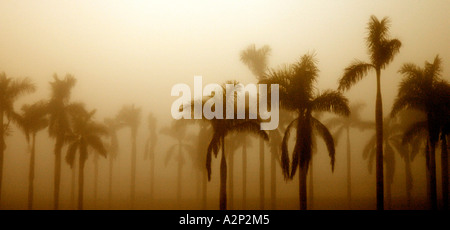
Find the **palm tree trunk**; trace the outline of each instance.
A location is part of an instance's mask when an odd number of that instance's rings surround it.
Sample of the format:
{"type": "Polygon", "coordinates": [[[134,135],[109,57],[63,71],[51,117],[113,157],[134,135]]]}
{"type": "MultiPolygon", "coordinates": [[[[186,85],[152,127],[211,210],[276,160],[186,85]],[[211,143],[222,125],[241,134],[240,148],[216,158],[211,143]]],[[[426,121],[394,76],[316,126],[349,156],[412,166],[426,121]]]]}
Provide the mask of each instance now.
{"type": "Polygon", "coordinates": [[[242,157],[242,184],[242,192],[243,196],[242,201],[242,209],[246,210],[246,200],[247,194],[246,196],[247,189],[246,191],[247,185],[247,141],[245,137],[244,137],[242,157]]]}
{"type": "Polygon", "coordinates": [[[307,181],[306,183],[307,177],[307,167],[305,166],[301,166],[300,164],[299,169],[299,190],[300,210],[306,210],[307,208],[307,181]]]}
{"type": "Polygon", "coordinates": [[[228,203],[229,201],[228,208],[230,210],[234,209],[233,208],[234,190],[234,171],[233,173],[234,167],[234,155],[233,153],[229,155],[229,166],[230,166],[228,171],[229,175],[229,196],[228,203]]]}
{"type": "Polygon", "coordinates": [[[202,209],[205,210],[206,210],[207,204],[207,175],[205,171],[203,171],[201,172],[202,176],[202,209]]]}
{"type": "Polygon", "coordinates": [[[109,156],[109,183],[108,190],[109,188],[108,197],[108,205],[109,209],[111,209],[112,197],[112,187],[113,171],[113,162],[114,160],[111,154],[109,156]]]}
{"type": "Polygon", "coordinates": [[[179,147],[178,160],[177,177],[177,204],[180,205],[181,197],[181,190],[182,172],[182,144],[180,140],[178,145],[179,147]]]}
{"type": "Polygon", "coordinates": [[[346,129],[347,135],[347,196],[348,208],[351,209],[351,170],[351,153],[350,138],[349,129],[348,125],[346,129]]]}
{"type": "Polygon", "coordinates": [[[264,161],[265,163],[264,154],[264,140],[261,138],[259,138],[260,154],[259,153],[260,161],[260,209],[263,210],[264,210],[265,191],[265,178],[264,161]]]}
{"type": "Polygon", "coordinates": [[[94,156],[94,208],[96,208],[97,201],[98,185],[98,157],[99,159],[98,153],[95,153],[94,156]]]}
{"type": "Polygon", "coordinates": [[[430,167],[430,144],[428,139],[427,139],[425,151],[426,165],[426,190],[428,202],[430,205],[430,209],[431,207],[431,184],[430,180],[431,176],[430,167]]]}
{"type": "Polygon", "coordinates": [[[441,142],[441,158],[442,184],[443,204],[443,208],[444,210],[448,210],[448,203],[449,187],[448,189],[449,184],[449,180],[448,161],[448,153],[446,135],[442,135],[441,142]]]}
{"type": "Polygon", "coordinates": [[[83,210],[83,202],[84,184],[84,169],[86,158],[87,152],[85,152],[85,150],[80,149],[79,166],[78,188],[78,210],[83,210]]]}
{"type": "Polygon", "coordinates": [[[154,193],[154,189],[155,179],[154,175],[155,169],[155,158],[153,150],[153,146],[150,146],[150,151],[149,155],[150,163],[150,199],[151,203],[153,201],[154,193]]]}
{"type": "Polygon", "coordinates": [[[376,70],[377,77],[377,87],[375,115],[376,121],[376,188],[377,206],[377,210],[384,210],[384,193],[383,158],[383,119],[382,100],[381,93],[380,74],[380,70],[378,67],[376,70]]]}
{"type": "Polygon", "coordinates": [[[131,162],[131,167],[130,194],[130,203],[132,210],[134,207],[135,193],[135,189],[136,171],[136,131],[134,130],[132,130],[132,143],[131,162]]]}
{"type": "Polygon", "coordinates": [[[71,205],[73,208],[73,209],[77,208],[75,206],[75,199],[76,193],[75,195],[76,185],[76,160],[74,160],[74,164],[71,170],[71,205]]]}
{"type": "Polygon", "coordinates": [[[310,176],[309,181],[309,187],[308,196],[309,200],[308,203],[309,209],[313,209],[314,194],[313,187],[313,158],[311,154],[310,166],[309,171],[310,176]]]}
{"type": "Polygon", "coordinates": [[[0,205],[1,203],[2,184],[3,171],[4,157],[4,151],[6,147],[4,139],[4,132],[3,115],[3,111],[0,111],[0,205]]]}
{"type": "Polygon", "coordinates": [[[61,153],[63,145],[63,138],[65,138],[61,135],[58,135],[56,139],[55,149],[54,152],[55,150],[54,175],[54,210],[58,210],[59,206],[59,195],[60,187],[61,167],[61,153]]]}
{"type": "Polygon", "coordinates": [[[437,210],[437,199],[436,180],[436,171],[435,152],[435,143],[430,141],[430,160],[429,164],[430,174],[430,193],[431,209],[433,210],[437,210]]]}
{"type": "Polygon", "coordinates": [[[33,209],[33,204],[34,184],[34,180],[35,172],[34,174],[35,168],[35,138],[36,134],[34,132],[32,135],[32,141],[31,152],[29,170],[29,178],[28,197],[28,209],[31,210],[33,209]]]}
{"type": "Polygon", "coordinates": [[[270,154],[272,155],[271,160],[271,209],[274,210],[276,209],[276,164],[278,153],[278,148],[276,148],[274,153],[270,154]]]}
{"type": "Polygon", "coordinates": [[[405,164],[405,169],[406,187],[406,192],[407,204],[408,210],[411,206],[411,196],[412,184],[412,180],[411,163],[409,157],[409,153],[405,155],[405,160],[404,158],[405,164]]]}
{"type": "Polygon", "coordinates": [[[226,192],[227,176],[227,166],[225,154],[225,139],[226,138],[222,137],[222,154],[220,166],[220,210],[227,210],[227,196],[226,192]]]}

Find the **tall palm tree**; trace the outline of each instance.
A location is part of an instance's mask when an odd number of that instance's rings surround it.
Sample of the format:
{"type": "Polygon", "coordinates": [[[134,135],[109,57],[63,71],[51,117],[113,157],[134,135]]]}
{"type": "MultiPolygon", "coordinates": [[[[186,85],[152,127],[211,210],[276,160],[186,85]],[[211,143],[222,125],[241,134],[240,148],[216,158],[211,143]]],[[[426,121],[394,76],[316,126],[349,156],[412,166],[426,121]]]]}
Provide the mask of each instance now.
{"type": "MultiPolygon", "coordinates": [[[[240,59],[250,70],[256,78],[259,81],[263,80],[266,75],[267,68],[268,64],[268,57],[272,51],[269,45],[265,45],[257,50],[255,44],[250,44],[246,49],[241,51],[240,55],[240,59]]],[[[264,164],[265,160],[264,151],[264,140],[260,138],[259,144],[260,154],[259,152],[260,164],[260,208],[264,210],[265,185],[265,177],[264,164]]],[[[244,143],[243,159],[246,166],[246,147],[244,143]]],[[[246,198],[246,194],[244,194],[244,201],[246,198]]],[[[245,138],[243,142],[246,143],[245,138]]],[[[244,190],[246,186],[246,182],[244,188],[244,190]]],[[[246,173],[243,174],[246,176],[246,173]]]]}
{"type": "Polygon", "coordinates": [[[21,128],[25,135],[30,151],[29,175],[28,194],[28,208],[29,210],[33,209],[34,186],[35,168],[35,156],[36,136],[37,132],[47,127],[48,123],[46,116],[46,102],[40,101],[30,105],[26,105],[22,106],[22,114],[18,116],[16,121],[19,127],[21,128]]]}
{"type": "Polygon", "coordinates": [[[350,115],[347,117],[334,117],[326,121],[327,126],[331,129],[336,129],[333,135],[335,139],[336,145],[344,131],[346,135],[347,155],[347,200],[349,208],[351,208],[351,162],[352,164],[351,157],[350,132],[350,128],[356,128],[360,130],[360,131],[364,130],[373,126],[372,122],[365,121],[361,119],[360,111],[364,108],[365,104],[361,103],[350,104],[350,115]]]}
{"type": "Polygon", "coordinates": [[[56,139],[54,150],[55,155],[54,170],[54,208],[56,211],[59,207],[60,176],[61,178],[61,153],[64,143],[65,134],[70,131],[69,119],[71,107],[73,107],[73,104],[69,103],[71,91],[77,80],[71,75],[66,75],[64,79],[60,80],[55,73],[53,82],[50,82],[51,90],[51,96],[48,103],[49,125],[49,136],[56,139]]]}
{"type": "Polygon", "coordinates": [[[347,90],[365,76],[371,70],[375,70],[376,74],[376,81],[377,87],[376,98],[375,117],[377,141],[376,166],[376,187],[377,207],[378,211],[384,209],[384,192],[383,169],[383,116],[381,90],[381,70],[385,68],[393,59],[400,49],[402,43],[397,39],[390,39],[389,32],[390,21],[388,17],[383,18],[380,22],[375,16],[371,16],[368,25],[368,35],[366,38],[366,42],[370,56],[370,61],[369,63],[358,60],[356,60],[346,68],[343,75],[339,81],[339,90],[347,90]]]}
{"type": "Polygon", "coordinates": [[[312,116],[312,112],[331,112],[342,115],[349,115],[348,101],[340,92],[329,90],[319,93],[314,92],[314,84],[317,80],[319,71],[313,54],[307,54],[302,56],[299,62],[289,66],[276,70],[270,71],[267,78],[260,83],[273,84],[279,84],[279,97],[281,107],[294,112],[296,117],[288,126],[285,131],[282,143],[282,156],[281,158],[284,177],[292,180],[299,167],[299,197],[300,209],[304,210],[307,208],[306,179],[312,151],[312,134],[313,128],[324,139],[331,159],[332,170],[334,170],[335,152],[334,141],[332,136],[326,126],[312,116]],[[288,142],[291,129],[295,127],[297,129],[292,159],[290,160],[288,154],[288,142]]]}
{"type": "Polygon", "coordinates": [[[4,152],[6,148],[5,137],[6,131],[9,125],[9,121],[15,118],[14,104],[17,99],[25,94],[30,93],[35,91],[35,87],[33,83],[27,78],[19,79],[15,79],[7,77],[5,73],[1,73],[0,76],[0,203],[1,201],[2,182],[3,172],[4,156],[4,152]],[[5,125],[5,121],[4,123],[5,116],[8,121],[5,125]]]}
{"type": "MultiPolygon", "coordinates": [[[[211,179],[211,168],[212,154],[216,157],[218,156],[219,150],[221,148],[220,175],[219,206],[220,210],[227,210],[227,164],[225,150],[225,137],[233,132],[244,133],[244,132],[253,133],[259,136],[265,140],[268,140],[268,135],[264,130],[260,130],[260,120],[250,120],[249,108],[247,104],[245,108],[246,119],[216,119],[218,118],[207,119],[204,117],[201,119],[210,123],[212,130],[212,138],[208,145],[206,156],[206,167],[209,182],[211,179]]],[[[211,100],[214,101],[214,106],[217,100],[222,100],[223,105],[227,105],[227,98],[224,96],[221,98],[211,95],[200,101],[203,105],[211,100]]],[[[227,95],[226,94],[226,88],[223,84],[220,89],[216,89],[222,91],[222,95],[227,95]]],[[[234,84],[236,88],[237,81],[229,81],[225,84],[234,84]]],[[[226,118],[226,112],[224,109],[222,116],[226,118]]],[[[237,117],[237,109],[235,109],[234,117],[237,117]]],[[[195,102],[191,102],[189,106],[194,106],[195,102]]],[[[236,93],[234,103],[236,108],[236,93]]],[[[238,87],[239,89],[243,89],[238,87]]]]}
{"type": "Polygon", "coordinates": [[[134,106],[134,104],[130,106],[128,105],[123,106],[119,112],[117,117],[120,122],[124,125],[129,127],[131,131],[131,147],[132,145],[131,154],[131,169],[130,198],[131,206],[134,207],[135,192],[136,170],[136,143],[137,131],[140,124],[141,116],[141,109],[134,106]]]}
{"type": "Polygon", "coordinates": [[[399,86],[399,90],[391,111],[391,116],[395,116],[400,111],[404,109],[416,109],[426,114],[426,121],[424,124],[427,130],[428,135],[427,139],[428,145],[428,156],[427,168],[429,172],[429,177],[430,199],[432,209],[437,209],[436,173],[435,149],[441,132],[441,127],[444,125],[448,115],[448,107],[450,103],[450,85],[441,78],[442,71],[440,58],[437,55],[432,63],[426,62],[424,69],[412,63],[404,64],[399,71],[404,77],[399,86]]]}
{"type": "Polygon", "coordinates": [[[146,141],[145,148],[144,158],[150,160],[150,199],[153,199],[155,180],[154,182],[155,160],[155,148],[158,138],[156,133],[157,125],[157,120],[155,116],[151,113],[150,113],[147,118],[147,123],[148,127],[149,135],[146,141]]]}
{"type": "Polygon", "coordinates": [[[175,158],[178,164],[177,171],[177,201],[180,205],[181,198],[182,188],[181,190],[182,183],[181,185],[182,179],[182,169],[186,161],[183,155],[183,149],[188,153],[194,153],[192,145],[186,142],[187,130],[187,122],[184,120],[174,120],[170,126],[162,128],[160,132],[165,135],[169,136],[177,140],[177,143],[171,146],[168,151],[165,160],[166,165],[173,157],[177,153],[178,153],[175,158]],[[179,150],[176,152],[175,150],[179,150]]]}
{"type": "Polygon", "coordinates": [[[113,165],[114,161],[117,157],[118,153],[119,145],[117,134],[117,131],[122,127],[118,119],[114,118],[104,118],[104,123],[108,130],[108,135],[110,139],[109,142],[106,147],[108,152],[109,162],[109,173],[108,198],[108,202],[110,208],[111,206],[112,196],[112,192],[113,170],[113,165]]]}
{"type": "Polygon", "coordinates": [[[66,158],[67,163],[73,168],[76,153],[79,152],[79,164],[78,187],[78,209],[82,211],[83,207],[84,181],[84,169],[85,163],[88,157],[88,149],[89,147],[106,158],[107,151],[101,138],[108,134],[107,127],[92,120],[93,115],[95,114],[95,110],[91,111],[92,112],[82,111],[72,117],[71,122],[73,128],[71,133],[66,135],[66,141],[68,142],[68,146],[66,158]]]}

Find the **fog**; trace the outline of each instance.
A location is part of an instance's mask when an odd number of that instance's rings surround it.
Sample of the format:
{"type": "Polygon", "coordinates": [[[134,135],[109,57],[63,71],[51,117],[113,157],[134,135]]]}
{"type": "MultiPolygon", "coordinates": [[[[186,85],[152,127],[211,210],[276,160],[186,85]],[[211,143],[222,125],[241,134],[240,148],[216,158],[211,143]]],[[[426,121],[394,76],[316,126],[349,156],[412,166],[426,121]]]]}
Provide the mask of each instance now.
{"type": "MultiPolygon", "coordinates": [[[[423,68],[425,61],[432,62],[437,54],[442,59],[443,79],[449,82],[450,58],[450,6],[449,1],[291,1],[70,1],[4,1],[0,2],[0,71],[12,78],[30,78],[37,90],[18,98],[13,107],[19,112],[23,105],[50,98],[53,75],[57,74],[62,79],[68,73],[77,79],[70,97],[70,102],[83,102],[89,111],[96,109],[93,119],[101,123],[106,118],[114,118],[122,106],[133,104],[142,110],[136,138],[136,192],[134,202],[130,201],[130,186],[132,141],[130,128],[125,127],[117,131],[119,145],[114,163],[111,200],[109,200],[109,158],[99,157],[97,191],[95,197],[94,164],[95,152],[90,149],[84,172],[84,209],[219,209],[220,165],[221,151],[211,164],[211,181],[207,182],[206,207],[202,203],[202,178],[195,167],[192,149],[183,150],[184,164],[178,174],[177,152],[166,162],[169,151],[179,141],[160,131],[172,125],[171,105],[176,98],[170,95],[172,86],[178,83],[185,83],[193,88],[194,76],[203,76],[203,85],[211,83],[221,84],[228,80],[236,80],[245,84],[257,83],[257,79],[240,59],[240,53],[253,43],[257,48],[267,45],[271,48],[267,67],[276,69],[281,66],[298,62],[303,54],[314,52],[320,72],[316,85],[318,90],[337,89],[345,68],[355,59],[371,61],[366,47],[367,25],[371,15],[390,18],[390,36],[401,41],[400,51],[381,73],[381,87],[384,117],[390,114],[402,76],[398,71],[404,63],[413,63],[423,68]],[[155,115],[157,140],[154,146],[155,161],[154,180],[150,176],[151,160],[143,158],[149,132],[147,118],[150,112],[155,115]],[[176,190],[181,174],[180,193],[176,190]]],[[[336,141],[336,157],[334,171],[330,168],[330,160],[325,143],[319,139],[313,155],[313,196],[308,194],[308,209],[376,209],[376,189],[375,166],[369,174],[368,160],[363,157],[363,149],[376,130],[351,129],[351,207],[347,202],[347,161],[345,136],[336,141]]],[[[299,209],[299,185],[298,174],[291,180],[284,180],[280,165],[276,165],[276,201],[271,201],[271,158],[269,144],[265,141],[264,208],[260,203],[259,138],[255,135],[243,133],[248,141],[246,181],[246,199],[242,193],[242,146],[231,152],[231,135],[225,138],[228,154],[234,156],[233,183],[233,195],[230,201],[230,174],[228,174],[228,209],[299,209]]],[[[12,122],[10,134],[5,136],[5,142],[0,209],[27,209],[30,152],[23,132],[12,122]]],[[[37,133],[33,209],[53,209],[55,143],[47,128],[37,133]]],[[[404,160],[395,152],[395,172],[392,187],[391,209],[428,209],[425,155],[422,150],[411,163],[413,185],[410,207],[406,201],[404,160]]],[[[375,122],[375,101],[376,89],[375,72],[373,71],[344,93],[351,103],[361,102],[366,105],[360,112],[363,120],[375,122]]],[[[78,189],[72,190],[72,171],[65,159],[68,146],[64,145],[62,152],[59,209],[77,209],[78,189]]],[[[198,144],[199,124],[189,124],[181,141],[195,148],[198,144]]],[[[438,205],[442,207],[441,178],[441,151],[438,143],[436,150],[436,169],[438,205]]],[[[326,112],[321,121],[335,116],[326,112]]],[[[208,146],[210,136],[203,141],[208,146]]],[[[109,137],[103,137],[105,143],[109,143],[109,137]]]]}

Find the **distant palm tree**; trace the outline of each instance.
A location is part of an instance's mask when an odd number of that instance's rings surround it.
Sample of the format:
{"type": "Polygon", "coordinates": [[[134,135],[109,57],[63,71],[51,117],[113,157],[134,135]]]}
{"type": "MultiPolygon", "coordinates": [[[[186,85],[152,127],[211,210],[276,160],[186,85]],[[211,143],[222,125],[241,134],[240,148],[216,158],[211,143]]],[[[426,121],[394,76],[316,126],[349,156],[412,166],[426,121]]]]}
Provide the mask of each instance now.
{"type": "Polygon", "coordinates": [[[136,143],[137,131],[140,124],[141,116],[141,109],[137,108],[133,105],[129,106],[123,106],[119,112],[117,117],[121,124],[129,127],[131,131],[131,144],[132,148],[131,153],[131,175],[130,192],[131,206],[134,207],[135,193],[136,170],[136,143]]]}
{"type": "Polygon", "coordinates": [[[33,210],[34,185],[35,169],[35,155],[36,135],[39,131],[47,127],[48,123],[46,116],[46,102],[40,101],[30,105],[26,105],[22,106],[22,114],[17,117],[16,122],[20,128],[21,128],[25,135],[30,151],[29,175],[28,196],[28,209],[33,210]]]}
{"type": "MultiPolygon", "coordinates": [[[[266,74],[268,63],[267,59],[271,52],[270,46],[266,45],[256,50],[255,44],[250,44],[246,49],[241,51],[240,55],[240,59],[250,70],[257,79],[258,81],[263,80],[266,74]]],[[[260,160],[260,208],[264,210],[265,184],[265,177],[264,164],[265,160],[264,151],[264,140],[260,138],[259,144],[260,152],[259,156],[260,160]]],[[[246,166],[246,148],[245,143],[244,148],[243,160],[246,166]]],[[[246,182],[246,173],[244,170],[244,179],[246,182]]],[[[246,198],[246,191],[244,195],[244,201],[246,198]]],[[[244,190],[246,187],[246,183],[244,183],[244,190]]],[[[244,142],[246,142],[244,138],[244,142]]]]}
{"type": "Polygon", "coordinates": [[[350,133],[350,128],[357,128],[361,131],[374,126],[372,122],[362,121],[360,111],[364,108],[365,104],[362,103],[350,104],[350,115],[347,117],[334,117],[326,121],[327,126],[331,129],[335,129],[334,137],[337,144],[344,130],[346,134],[347,156],[347,195],[348,205],[350,209],[351,207],[351,158],[350,133]]]}
{"type": "Polygon", "coordinates": [[[55,155],[54,170],[54,208],[56,211],[59,207],[59,193],[60,189],[61,167],[61,153],[64,143],[65,135],[70,131],[69,118],[71,108],[77,105],[69,103],[71,91],[77,81],[72,75],[68,75],[61,81],[56,74],[53,77],[55,81],[50,82],[51,90],[51,96],[48,103],[49,125],[49,136],[56,139],[54,150],[55,155]]]}
{"type": "Polygon", "coordinates": [[[173,157],[177,152],[175,159],[178,163],[177,172],[177,201],[180,205],[182,189],[181,187],[182,177],[182,169],[186,161],[183,155],[183,149],[188,153],[194,153],[194,149],[192,145],[186,142],[187,130],[187,122],[184,120],[174,120],[170,126],[162,128],[160,132],[165,135],[169,136],[177,140],[177,143],[171,146],[168,151],[165,160],[166,165],[173,157]],[[176,152],[175,150],[179,150],[176,152]]]}
{"type": "MultiPolygon", "coordinates": [[[[391,210],[392,199],[392,195],[391,188],[393,183],[395,170],[395,153],[397,152],[401,155],[406,154],[403,152],[407,151],[406,146],[403,145],[402,142],[403,131],[401,125],[396,121],[388,117],[384,119],[383,134],[383,145],[385,170],[386,174],[385,176],[386,184],[386,208],[391,210]]],[[[368,160],[368,166],[369,172],[371,172],[373,163],[376,157],[376,133],[368,142],[364,148],[363,153],[363,157],[368,160]]]]}
{"type": "Polygon", "coordinates": [[[433,210],[437,209],[436,173],[435,149],[443,126],[448,118],[448,107],[450,103],[450,85],[445,81],[441,79],[442,70],[441,65],[442,61],[437,55],[432,63],[426,62],[424,69],[414,64],[404,64],[399,71],[404,77],[400,84],[398,94],[392,107],[391,116],[395,116],[400,111],[404,109],[416,109],[426,114],[426,121],[422,123],[422,127],[426,127],[428,135],[427,141],[428,143],[428,156],[427,168],[429,172],[429,182],[431,207],[433,210]]]}
{"type": "Polygon", "coordinates": [[[107,148],[108,155],[109,159],[109,172],[108,201],[109,207],[111,207],[112,195],[112,191],[113,169],[113,165],[114,161],[117,157],[118,153],[119,145],[117,134],[117,131],[122,127],[118,119],[114,118],[106,118],[105,120],[104,118],[104,123],[108,130],[108,134],[109,138],[110,138],[109,143],[106,148],[107,148]]]}
{"type": "Polygon", "coordinates": [[[205,210],[207,203],[207,186],[208,178],[206,170],[205,171],[206,154],[208,146],[208,142],[204,141],[211,138],[212,134],[212,128],[205,122],[201,122],[199,131],[197,137],[197,141],[195,154],[190,154],[193,158],[194,166],[198,171],[200,175],[202,184],[202,190],[201,194],[202,200],[202,209],[205,210]]]}
{"type": "Polygon", "coordinates": [[[402,43],[397,39],[389,39],[389,30],[390,20],[386,17],[379,21],[375,16],[371,16],[368,25],[368,35],[366,39],[366,43],[370,54],[371,63],[367,63],[359,60],[356,60],[344,70],[344,74],[339,81],[339,90],[347,90],[365,76],[371,70],[375,70],[376,74],[377,89],[376,98],[375,118],[377,139],[376,170],[376,181],[377,209],[380,210],[384,209],[383,159],[383,122],[382,100],[381,93],[381,70],[385,68],[393,59],[395,55],[399,52],[402,43]]]}
{"type": "Polygon", "coordinates": [[[95,114],[95,110],[91,111],[92,112],[82,111],[72,117],[71,123],[73,127],[72,132],[66,136],[66,141],[68,142],[68,146],[66,158],[67,163],[73,168],[76,153],[79,152],[79,165],[78,188],[78,209],[82,211],[83,207],[84,181],[84,169],[85,163],[88,157],[88,147],[92,148],[95,151],[105,157],[107,152],[103,143],[101,137],[108,134],[107,127],[92,120],[93,115],[95,114]]]}
{"type": "Polygon", "coordinates": [[[260,83],[273,84],[279,84],[279,97],[281,107],[296,113],[296,117],[288,126],[285,131],[282,143],[282,155],[281,159],[284,177],[292,180],[298,167],[299,169],[299,193],[300,209],[304,210],[307,208],[306,179],[312,151],[312,134],[313,128],[324,139],[331,159],[332,170],[334,170],[335,153],[334,140],[328,129],[318,120],[311,115],[314,112],[331,112],[342,115],[349,115],[348,101],[340,92],[329,90],[319,93],[314,92],[314,84],[317,79],[319,70],[316,65],[316,61],[313,54],[307,54],[302,56],[299,62],[294,64],[268,73],[267,79],[260,81],[260,83]],[[293,127],[297,129],[295,145],[292,160],[291,162],[288,155],[288,143],[290,132],[293,127]]]}
{"type": "Polygon", "coordinates": [[[6,148],[5,137],[5,133],[9,126],[9,121],[15,118],[14,104],[17,99],[25,94],[30,93],[35,91],[35,87],[33,83],[27,78],[21,79],[15,79],[7,77],[5,73],[1,73],[0,76],[0,201],[1,203],[2,180],[3,174],[4,152],[6,148]],[[8,120],[8,121],[5,125],[4,120],[5,116],[8,120]]]}
{"type": "Polygon", "coordinates": [[[155,148],[158,138],[156,133],[157,127],[157,120],[155,116],[151,113],[150,113],[147,118],[147,123],[148,127],[149,135],[146,141],[145,148],[144,158],[150,160],[150,199],[153,199],[154,193],[154,189],[155,179],[154,175],[155,167],[155,148]]]}

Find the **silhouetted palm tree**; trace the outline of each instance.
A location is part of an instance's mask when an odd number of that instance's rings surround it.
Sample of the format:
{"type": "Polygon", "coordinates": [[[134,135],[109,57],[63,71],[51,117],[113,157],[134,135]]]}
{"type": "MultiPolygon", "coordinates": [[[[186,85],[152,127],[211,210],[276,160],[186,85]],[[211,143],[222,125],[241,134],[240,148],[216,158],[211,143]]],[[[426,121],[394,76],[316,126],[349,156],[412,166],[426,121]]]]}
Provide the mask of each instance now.
{"type": "MultiPolygon", "coordinates": [[[[245,50],[241,51],[240,55],[240,59],[250,70],[257,79],[258,81],[263,80],[267,69],[268,60],[267,59],[270,54],[271,50],[270,46],[266,45],[258,49],[257,50],[254,44],[253,44],[248,46],[245,50]]],[[[264,209],[265,185],[265,181],[264,160],[265,162],[264,155],[264,140],[260,139],[259,145],[260,151],[260,156],[259,154],[260,160],[260,208],[264,209]]],[[[246,166],[246,154],[243,155],[243,160],[246,166]]],[[[245,151],[242,151],[246,153],[246,147],[244,144],[245,151]]],[[[244,201],[246,198],[246,194],[244,194],[244,201]]],[[[246,184],[245,182],[244,188],[245,190],[246,184]]]]}
{"type": "Polygon", "coordinates": [[[202,210],[206,209],[207,199],[207,184],[208,180],[207,171],[205,170],[206,154],[208,146],[208,142],[204,141],[211,138],[212,134],[212,130],[208,123],[204,122],[201,122],[199,132],[197,136],[197,141],[195,154],[190,154],[193,158],[194,164],[196,169],[198,169],[201,178],[202,186],[201,192],[202,206],[202,210]]]}
{"type": "Polygon", "coordinates": [[[414,64],[404,64],[399,71],[404,77],[399,87],[399,91],[394,103],[390,116],[394,116],[401,110],[410,108],[420,110],[426,114],[426,123],[422,123],[427,128],[428,135],[427,139],[429,152],[427,166],[429,172],[429,176],[430,200],[432,209],[437,209],[436,173],[435,149],[441,132],[441,127],[444,125],[448,115],[448,108],[450,101],[450,87],[448,83],[441,79],[442,68],[441,67],[441,59],[437,55],[432,63],[425,62],[425,67],[421,68],[414,64]]]}
{"type": "Polygon", "coordinates": [[[9,124],[9,121],[14,119],[16,114],[14,110],[14,104],[17,99],[25,94],[30,93],[35,91],[35,87],[33,83],[27,78],[21,79],[15,79],[7,77],[5,73],[1,73],[0,76],[0,203],[1,201],[2,184],[3,170],[4,156],[4,152],[6,148],[5,137],[5,132],[8,128],[9,124]],[[8,123],[4,124],[4,120],[5,116],[8,120],[8,123]]]}
{"type": "Polygon", "coordinates": [[[129,127],[131,131],[131,147],[132,145],[131,153],[131,164],[130,197],[131,207],[134,207],[135,191],[136,169],[136,142],[137,130],[139,126],[141,118],[141,109],[137,108],[133,105],[129,106],[123,106],[119,112],[117,117],[121,124],[129,127]]]}
{"type": "Polygon", "coordinates": [[[155,116],[151,113],[150,113],[147,118],[147,123],[148,127],[149,135],[146,141],[145,148],[144,158],[150,160],[150,199],[153,199],[154,193],[154,189],[155,179],[154,175],[155,167],[155,148],[158,138],[156,133],[157,125],[157,121],[155,116]]]}
{"type": "MultiPolygon", "coordinates": [[[[220,210],[227,210],[227,164],[225,150],[225,137],[234,132],[247,132],[256,134],[265,140],[268,140],[268,136],[266,132],[260,129],[260,119],[250,120],[249,117],[249,109],[247,104],[245,109],[246,119],[218,119],[217,118],[207,119],[203,116],[202,120],[209,122],[212,128],[212,137],[209,143],[206,156],[206,167],[208,175],[208,182],[211,178],[211,169],[212,153],[216,158],[221,147],[222,153],[220,164],[220,193],[219,204],[220,210]]],[[[203,105],[207,102],[214,101],[214,107],[217,100],[222,100],[223,105],[227,104],[226,97],[218,98],[214,95],[202,100],[203,105]]],[[[219,90],[222,90],[222,95],[226,95],[226,88],[223,84],[219,90]]],[[[229,81],[225,84],[234,84],[236,88],[237,81],[229,81]]],[[[224,108],[222,116],[226,118],[226,111],[224,108]]],[[[237,117],[237,109],[235,109],[234,117],[237,117]]],[[[237,102],[235,93],[235,107],[237,102]]],[[[195,102],[191,103],[192,109],[195,102]]],[[[243,89],[237,86],[238,90],[243,89]]]]}
{"type": "Polygon", "coordinates": [[[33,209],[34,184],[35,170],[35,156],[36,136],[37,132],[47,127],[48,123],[46,116],[46,102],[40,101],[30,105],[26,105],[22,106],[22,114],[17,117],[16,122],[21,129],[24,133],[29,147],[30,153],[29,173],[28,196],[28,208],[29,210],[33,209]]]}
{"type": "Polygon", "coordinates": [[[119,119],[113,118],[106,118],[105,120],[104,118],[104,123],[108,130],[108,134],[109,138],[110,138],[109,143],[106,148],[107,148],[108,155],[109,159],[109,174],[108,199],[108,203],[109,207],[111,207],[112,195],[112,191],[113,169],[113,165],[114,161],[117,157],[119,146],[118,138],[117,136],[117,132],[122,126],[118,120],[119,119]]]}
{"type": "Polygon", "coordinates": [[[366,38],[366,42],[370,56],[370,64],[359,60],[356,60],[344,70],[344,74],[339,81],[339,90],[347,90],[365,76],[371,70],[375,70],[377,87],[376,100],[375,117],[377,141],[376,168],[376,181],[377,207],[378,211],[384,209],[384,196],[383,173],[383,123],[382,99],[381,94],[381,70],[385,68],[393,59],[396,54],[398,53],[402,43],[397,39],[389,39],[389,30],[390,20],[386,17],[379,21],[375,16],[371,16],[368,25],[368,35],[366,38]]]}
{"type": "Polygon", "coordinates": [[[85,163],[88,157],[88,147],[92,148],[95,151],[105,157],[106,157],[106,150],[101,137],[107,135],[108,133],[107,127],[92,120],[92,116],[95,114],[95,110],[88,113],[87,111],[80,111],[72,116],[71,122],[72,126],[72,132],[66,136],[66,141],[68,142],[68,146],[66,158],[67,163],[73,168],[76,153],[79,152],[79,165],[78,188],[78,209],[83,210],[84,177],[84,169],[85,163]]]}
{"type": "Polygon", "coordinates": [[[348,205],[351,209],[351,162],[352,164],[351,158],[350,133],[350,128],[356,128],[361,131],[374,126],[372,122],[362,121],[360,111],[364,108],[365,104],[362,103],[350,104],[350,115],[347,117],[334,117],[326,121],[326,125],[331,129],[335,129],[334,135],[333,135],[335,139],[337,144],[344,130],[346,134],[347,156],[347,195],[348,205]]]}
{"type": "Polygon", "coordinates": [[[183,149],[188,153],[194,153],[193,146],[186,141],[187,129],[187,122],[184,120],[174,120],[169,127],[162,128],[160,132],[165,135],[169,136],[177,140],[177,143],[171,146],[168,151],[165,160],[165,165],[173,158],[174,154],[179,153],[175,156],[175,160],[178,162],[177,173],[177,200],[178,204],[180,204],[182,189],[181,190],[182,174],[182,169],[186,161],[183,155],[183,149]],[[178,151],[176,153],[176,147],[178,151]]]}
{"type": "Polygon", "coordinates": [[[314,128],[324,140],[331,158],[332,171],[334,170],[335,150],[333,138],[328,129],[318,120],[311,115],[314,112],[331,112],[342,115],[349,115],[348,101],[340,92],[329,90],[319,93],[314,92],[314,84],[317,79],[319,70],[316,65],[316,61],[313,54],[307,54],[302,56],[299,62],[294,64],[268,73],[268,78],[260,82],[270,84],[279,84],[279,93],[280,105],[286,109],[295,112],[296,118],[287,126],[282,143],[282,156],[281,158],[283,171],[285,178],[292,179],[298,167],[299,169],[299,191],[300,209],[304,210],[307,208],[306,183],[306,178],[311,157],[312,149],[312,132],[314,128]],[[290,136],[290,130],[295,126],[297,130],[295,141],[295,145],[291,163],[288,154],[288,148],[287,144],[290,136]]]}
{"type": "Polygon", "coordinates": [[[54,209],[57,210],[59,206],[59,192],[60,188],[61,166],[61,153],[66,133],[70,131],[69,119],[71,107],[75,105],[70,103],[69,103],[71,91],[77,81],[72,75],[68,75],[61,81],[56,74],[53,77],[55,81],[50,82],[51,88],[51,96],[48,104],[49,122],[49,136],[56,139],[54,150],[55,155],[54,170],[54,209]]]}

